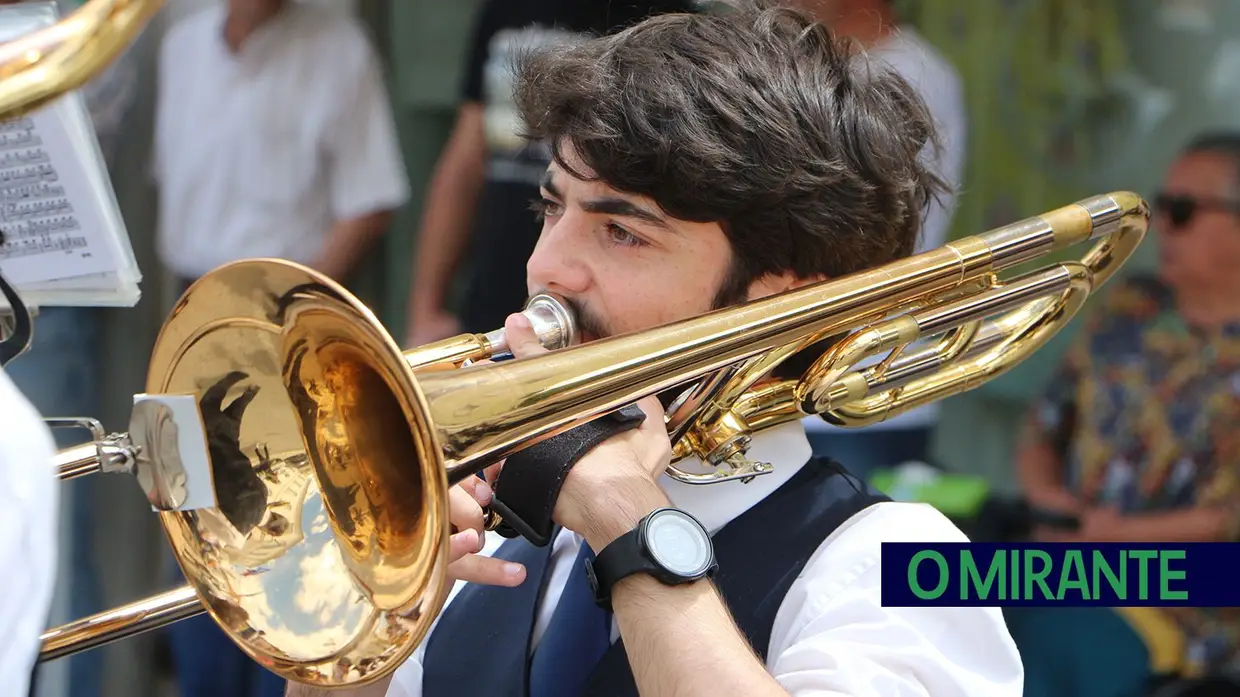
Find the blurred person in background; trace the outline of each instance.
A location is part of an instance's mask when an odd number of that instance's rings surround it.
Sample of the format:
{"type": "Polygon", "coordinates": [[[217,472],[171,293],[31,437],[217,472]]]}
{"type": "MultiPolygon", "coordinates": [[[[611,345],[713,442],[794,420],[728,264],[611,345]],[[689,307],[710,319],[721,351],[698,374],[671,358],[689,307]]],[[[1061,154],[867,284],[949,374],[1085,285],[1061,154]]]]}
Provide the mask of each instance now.
{"type": "MultiPolygon", "coordinates": [[[[890,0],[783,0],[786,4],[801,9],[832,30],[834,35],[853,40],[859,49],[891,66],[915,88],[928,106],[941,138],[939,150],[926,149],[924,155],[952,188],[932,202],[927,211],[923,230],[915,251],[919,253],[941,247],[946,243],[955,205],[955,193],[962,180],[967,140],[967,115],[961,78],[951,63],[911,26],[902,22],[890,0]]],[[[939,406],[936,402],[858,430],[837,428],[816,417],[805,419],[816,452],[848,463],[853,472],[864,478],[873,468],[895,466],[905,461],[924,460],[928,455],[929,440],[939,412],[939,406]]]]}
{"type": "Polygon", "coordinates": [[[343,283],[386,228],[394,211],[408,201],[409,188],[381,63],[365,30],[357,19],[336,9],[293,0],[229,0],[185,19],[169,30],[160,53],[153,174],[160,191],[159,252],[161,260],[186,286],[216,266],[243,258],[276,257],[303,263],[343,283]]]}
{"type": "Polygon", "coordinates": [[[520,310],[527,299],[525,263],[532,253],[542,227],[529,213],[531,204],[539,200],[539,185],[551,157],[545,144],[526,144],[518,131],[517,113],[512,100],[513,59],[522,52],[592,34],[607,34],[656,14],[691,11],[695,0],[489,0],[482,5],[469,50],[461,103],[453,130],[441,154],[425,196],[408,303],[407,345],[420,345],[462,332],[484,332],[501,327],[509,313],[520,310]],[[471,268],[459,314],[449,309],[450,291],[464,257],[471,268]]]}
{"type": "MultiPolygon", "coordinates": [[[[407,202],[409,189],[381,64],[360,21],[339,9],[286,0],[230,0],[179,21],[166,35],[160,51],[153,172],[160,194],[158,249],[161,260],[178,279],[178,293],[216,266],[244,258],[277,257],[305,264],[344,284],[368,249],[386,229],[393,211],[407,202]]],[[[239,650],[210,617],[205,615],[175,624],[168,631],[182,697],[274,697],[283,693],[283,682],[239,650]]]]}
{"type": "MultiPolygon", "coordinates": [[[[1112,542],[1232,542],[1240,540],[1240,269],[1240,132],[1202,135],[1191,142],[1171,165],[1153,202],[1160,254],[1157,274],[1116,281],[1032,409],[1017,463],[1019,479],[1028,501],[1041,509],[1079,518],[1078,530],[1038,529],[1036,538],[1053,541],[1112,542]]],[[[1155,674],[1216,674],[1240,669],[1240,611],[1233,609],[1141,608],[1021,608],[1007,611],[1008,622],[1026,663],[1026,697],[1117,697],[1141,694],[1155,674]]]]}
{"type": "MultiPolygon", "coordinates": [[[[102,310],[91,307],[39,307],[31,345],[27,352],[4,368],[10,379],[44,417],[95,417],[101,413],[99,347],[102,340],[102,310]]],[[[99,519],[92,493],[95,480],[88,477],[65,483],[65,497],[70,503],[69,524],[72,534],[71,566],[63,571],[69,578],[69,614],[76,619],[104,610],[101,584],[92,536],[99,519]]],[[[78,89],[88,110],[109,175],[114,168],[123,124],[137,92],[138,69],[133,49],[122,53],[105,71],[78,89]]],[[[103,655],[99,652],[85,652],[69,658],[69,697],[95,697],[100,694],[103,655]]],[[[53,433],[59,447],[66,447],[84,440],[82,431],[58,430],[53,433]]],[[[78,0],[57,0],[56,6],[61,17],[70,14],[81,4],[78,0]]],[[[0,5],[20,4],[32,0],[0,0],[0,5]]]]}

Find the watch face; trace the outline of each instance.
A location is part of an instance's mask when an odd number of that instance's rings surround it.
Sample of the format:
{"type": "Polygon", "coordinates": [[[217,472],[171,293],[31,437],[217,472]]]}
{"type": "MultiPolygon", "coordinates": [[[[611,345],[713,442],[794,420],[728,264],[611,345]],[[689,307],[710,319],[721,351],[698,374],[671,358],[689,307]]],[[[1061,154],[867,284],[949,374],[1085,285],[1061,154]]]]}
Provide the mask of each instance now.
{"type": "Polygon", "coordinates": [[[645,537],[647,548],[654,561],[671,572],[683,576],[696,576],[705,572],[711,562],[711,547],[707,533],[695,520],[678,511],[668,509],[653,516],[647,522],[645,537]]]}

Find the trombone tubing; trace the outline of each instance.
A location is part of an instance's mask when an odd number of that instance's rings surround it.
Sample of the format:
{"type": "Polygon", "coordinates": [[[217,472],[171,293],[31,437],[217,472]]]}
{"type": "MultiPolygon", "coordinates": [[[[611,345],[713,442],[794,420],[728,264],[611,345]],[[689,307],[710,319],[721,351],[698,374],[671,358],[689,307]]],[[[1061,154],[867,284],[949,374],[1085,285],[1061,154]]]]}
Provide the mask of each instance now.
{"type": "Polygon", "coordinates": [[[164,0],[91,0],[57,23],[0,45],[0,117],[10,119],[32,112],[81,86],[102,72],[124,52],[164,4],[164,0]]]}
{"type": "MultiPolygon", "coordinates": [[[[884,266],[646,331],[615,337],[533,358],[418,376],[418,381],[442,447],[449,483],[455,483],[537,440],[568,429],[604,412],[743,360],[792,345],[805,346],[816,338],[848,330],[894,306],[991,277],[999,271],[1075,245],[1109,235],[1125,238],[1114,243],[1122,256],[1142,238],[1148,219],[1148,205],[1136,194],[1121,192],[1093,197],[884,266]]],[[[1092,267],[1092,287],[1100,287],[1120,265],[1103,261],[1092,267]]]]}
{"type": "Polygon", "coordinates": [[[191,586],[185,585],[178,588],[62,625],[42,633],[38,663],[53,660],[88,650],[204,613],[206,609],[191,586]]]}

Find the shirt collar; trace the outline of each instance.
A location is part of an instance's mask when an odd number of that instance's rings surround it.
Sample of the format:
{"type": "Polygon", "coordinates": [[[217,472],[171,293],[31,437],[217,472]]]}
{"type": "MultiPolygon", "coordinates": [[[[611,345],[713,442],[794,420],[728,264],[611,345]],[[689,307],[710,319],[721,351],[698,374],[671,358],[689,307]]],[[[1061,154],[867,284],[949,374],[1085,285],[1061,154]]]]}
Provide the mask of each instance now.
{"type": "Polygon", "coordinates": [[[261,61],[269,52],[272,46],[278,46],[282,40],[281,33],[284,27],[290,24],[295,13],[300,10],[300,2],[287,2],[277,13],[255,29],[242,45],[237,53],[232,52],[225,38],[225,28],[228,16],[227,8],[221,5],[213,8],[215,15],[213,21],[216,28],[215,35],[216,45],[225,56],[235,61],[261,61]]]}
{"type": "MultiPolygon", "coordinates": [[[[694,516],[712,535],[775,491],[795,475],[810,459],[812,450],[803,425],[797,420],[753,434],[746,458],[773,465],[773,471],[746,482],[735,480],[703,485],[682,483],[665,474],[660,477],[660,485],[674,506],[694,516]]],[[[709,466],[696,459],[682,461],[676,465],[691,471],[708,471],[709,466]]]]}

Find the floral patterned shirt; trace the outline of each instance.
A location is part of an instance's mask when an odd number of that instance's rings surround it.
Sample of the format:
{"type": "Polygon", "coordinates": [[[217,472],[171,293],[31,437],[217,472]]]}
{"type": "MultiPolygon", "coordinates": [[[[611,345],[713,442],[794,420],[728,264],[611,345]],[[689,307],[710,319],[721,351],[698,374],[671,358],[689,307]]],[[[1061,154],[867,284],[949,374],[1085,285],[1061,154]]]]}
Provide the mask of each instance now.
{"type": "MultiPolygon", "coordinates": [[[[1117,283],[1076,341],[1034,407],[1034,425],[1048,441],[1057,445],[1066,462],[1070,488],[1088,504],[1115,506],[1125,513],[1152,512],[1203,506],[1221,507],[1238,512],[1230,532],[1232,540],[1240,541],[1240,321],[1208,332],[1188,325],[1175,309],[1170,291],[1154,278],[1140,277],[1117,283]]],[[[1164,609],[1184,633],[1187,665],[1203,668],[1240,664],[1240,610],[1164,609]]]]}

